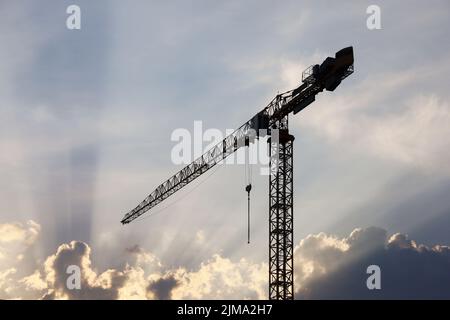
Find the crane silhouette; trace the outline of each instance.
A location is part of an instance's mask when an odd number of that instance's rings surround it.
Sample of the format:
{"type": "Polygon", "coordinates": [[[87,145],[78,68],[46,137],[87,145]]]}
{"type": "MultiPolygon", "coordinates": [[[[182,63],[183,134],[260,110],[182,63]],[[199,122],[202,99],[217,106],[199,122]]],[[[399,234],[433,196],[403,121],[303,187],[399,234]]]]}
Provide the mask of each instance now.
{"type": "MultiPolygon", "coordinates": [[[[295,89],[279,94],[261,111],[209,150],[161,184],[146,198],[138,205],[124,216],[120,223],[128,224],[160,203],[219,163],[242,147],[247,147],[263,136],[268,135],[270,163],[269,188],[269,298],[273,300],[288,300],[294,298],[293,241],[293,146],[294,136],[289,133],[289,126],[288,117],[291,113],[295,114],[302,110],[315,101],[316,95],[324,90],[334,91],[341,81],[353,73],[354,67],[353,47],[347,47],[336,52],[335,57],[328,57],[320,64],[312,65],[303,72],[301,85],[295,89]]],[[[245,189],[248,194],[248,211],[250,208],[250,199],[251,183],[245,189]]]]}

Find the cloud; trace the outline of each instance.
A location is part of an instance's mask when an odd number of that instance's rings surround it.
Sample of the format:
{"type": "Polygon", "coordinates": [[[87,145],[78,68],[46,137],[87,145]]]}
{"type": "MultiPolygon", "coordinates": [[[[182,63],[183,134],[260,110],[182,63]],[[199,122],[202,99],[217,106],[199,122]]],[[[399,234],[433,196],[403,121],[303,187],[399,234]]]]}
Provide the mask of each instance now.
{"type": "MultiPolygon", "coordinates": [[[[349,94],[342,92],[338,95],[320,97],[314,107],[314,111],[308,112],[306,117],[301,117],[296,120],[303,128],[311,129],[335,144],[351,146],[356,149],[373,156],[398,162],[423,171],[438,173],[450,174],[450,170],[444,165],[450,161],[450,144],[447,138],[450,134],[450,106],[438,91],[429,91],[425,93],[417,79],[417,74],[421,74],[427,79],[429,71],[422,67],[405,71],[378,73],[368,76],[348,90],[349,94]],[[400,95],[401,92],[412,92],[407,95],[400,95]]],[[[428,69],[436,70],[436,64],[428,65],[428,69]]],[[[450,63],[446,62],[443,67],[447,70],[450,63]]]]}
{"type": "Polygon", "coordinates": [[[33,291],[37,291],[39,292],[45,290],[47,287],[47,283],[41,278],[41,274],[37,269],[34,273],[21,279],[19,282],[25,285],[26,290],[33,291]]]}
{"type": "Polygon", "coordinates": [[[18,270],[14,268],[10,268],[5,270],[0,271],[0,298],[12,298],[16,296],[14,296],[15,286],[15,282],[13,278],[17,271],[18,270]]]}
{"type": "Polygon", "coordinates": [[[161,300],[168,300],[172,298],[172,292],[179,284],[178,280],[173,276],[172,275],[170,276],[161,278],[153,282],[151,282],[147,288],[147,291],[149,291],[153,293],[156,299],[161,300]]]}
{"type": "Polygon", "coordinates": [[[90,257],[91,251],[88,245],[82,242],[77,241],[73,241],[69,244],[64,244],[60,246],[55,254],[47,258],[44,265],[45,280],[49,289],[44,298],[66,299],[117,299],[119,295],[117,290],[122,287],[126,277],[124,272],[111,269],[99,274],[91,268],[91,261],[90,257]],[[81,290],[74,289],[70,290],[67,287],[67,281],[69,274],[66,272],[71,265],[79,266],[81,270],[81,290]]]}
{"type": "MultiPolygon", "coordinates": [[[[21,268],[20,261],[9,268],[0,267],[0,298],[85,299],[189,299],[247,298],[260,299],[265,297],[265,292],[267,269],[266,264],[254,264],[242,258],[238,263],[217,255],[206,261],[196,270],[189,270],[183,267],[172,269],[165,267],[156,256],[136,245],[125,250],[128,255],[128,262],[122,270],[111,268],[100,272],[92,266],[92,251],[88,244],[78,241],[73,241],[59,246],[55,253],[46,258],[43,264],[30,274],[23,276],[17,275],[17,270],[21,268]],[[80,270],[81,290],[67,288],[67,281],[70,274],[66,272],[71,265],[79,266],[80,270]]],[[[0,225],[0,230],[9,230],[4,234],[0,234],[0,243],[7,243],[20,241],[25,242],[36,239],[36,233],[41,228],[35,223],[30,221],[28,225],[16,223],[12,224],[0,225]]]]}
{"type": "Polygon", "coordinates": [[[38,238],[40,230],[40,226],[35,222],[30,220],[25,223],[17,222],[0,224],[0,297],[15,298],[20,294],[17,289],[21,286],[16,279],[28,268],[24,268],[24,266],[28,261],[27,257],[31,254],[31,250],[33,246],[38,238]]]}
{"type": "Polygon", "coordinates": [[[138,245],[136,244],[132,246],[131,246],[127,248],[126,247],[126,252],[130,253],[131,254],[137,254],[142,252],[142,248],[138,245]]]}
{"type": "Polygon", "coordinates": [[[5,245],[13,243],[21,244],[26,246],[31,244],[35,241],[38,234],[40,230],[40,226],[32,220],[28,220],[26,224],[18,223],[12,223],[0,224],[0,235],[1,233],[0,242],[1,245],[5,245]]]}
{"type": "MultiPolygon", "coordinates": [[[[128,263],[122,268],[109,268],[103,271],[97,270],[92,264],[94,254],[88,244],[78,241],[63,244],[32,272],[26,275],[19,274],[25,260],[15,260],[15,264],[7,266],[2,264],[0,268],[0,298],[63,299],[267,299],[267,263],[256,263],[243,258],[235,262],[217,253],[192,270],[182,267],[175,268],[166,266],[153,254],[136,245],[123,251],[128,255],[128,263]],[[67,288],[67,280],[72,274],[66,272],[71,264],[80,267],[81,290],[67,288]]],[[[294,250],[295,272],[295,298],[300,299],[367,299],[450,298],[450,247],[439,245],[430,247],[417,243],[404,234],[397,233],[389,237],[385,229],[372,227],[356,229],[343,238],[323,233],[309,235],[300,241],[294,250]],[[382,290],[367,290],[367,267],[374,264],[381,267],[382,290]]],[[[35,222],[19,223],[0,225],[0,230],[10,230],[0,236],[0,243],[6,243],[36,240],[39,228],[35,222]]]]}
{"type": "Polygon", "coordinates": [[[4,268],[13,266],[24,258],[24,254],[31,248],[38,238],[40,230],[40,226],[32,220],[30,220],[25,223],[16,222],[10,223],[0,224],[0,265],[4,268]]]}
{"type": "Polygon", "coordinates": [[[252,263],[244,259],[235,262],[216,254],[209,260],[201,264],[199,270],[189,271],[184,269],[180,269],[175,272],[175,278],[179,280],[179,284],[173,291],[171,296],[175,299],[261,299],[266,298],[267,284],[267,276],[268,272],[266,263],[252,263]]]}
{"type": "Polygon", "coordinates": [[[205,234],[204,230],[200,230],[196,232],[195,237],[195,241],[199,244],[203,244],[205,240],[205,234]]]}
{"type": "Polygon", "coordinates": [[[184,268],[164,270],[158,259],[151,254],[141,250],[132,252],[135,256],[131,265],[127,265],[123,270],[110,269],[100,273],[96,272],[91,266],[91,248],[83,242],[74,241],[69,244],[62,244],[55,254],[46,259],[43,269],[19,281],[26,285],[27,289],[46,290],[42,298],[47,299],[186,299],[252,298],[260,299],[265,297],[266,268],[264,264],[252,264],[243,259],[236,263],[219,255],[215,255],[212,259],[202,264],[198,270],[190,271],[184,268]],[[66,283],[69,275],[66,271],[69,265],[79,266],[81,270],[81,290],[68,289],[66,283]]]}
{"type": "Polygon", "coordinates": [[[420,245],[403,234],[398,234],[388,237],[385,229],[371,228],[354,230],[348,237],[340,239],[331,237],[324,234],[312,235],[301,241],[295,250],[296,292],[296,299],[450,299],[450,248],[446,246],[436,246],[431,248],[424,245],[420,245]],[[366,272],[368,266],[375,264],[381,268],[381,290],[367,290],[366,281],[369,276],[366,272]]]}
{"type": "Polygon", "coordinates": [[[99,274],[91,268],[90,249],[86,244],[79,242],[73,242],[69,245],[61,245],[56,254],[48,259],[45,264],[45,272],[48,285],[51,289],[44,298],[94,299],[213,299],[226,298],[231,299],[236,297],[260,299],[265,297],[265,290],[267,270],[264,264],[252,264],[243,259],[236,263],[217,255],[202,264],[198,270],[189,270],[182,268],[172,270],[163,267],[158,259],[150,253],[140,250],[136,255],[135,259],[121,271],[111,269],[99,274]],[[67,290],[65,283],[68,276],[65,272],[69,264],[80,265],[83,276],[81,290],[67,290]]]}

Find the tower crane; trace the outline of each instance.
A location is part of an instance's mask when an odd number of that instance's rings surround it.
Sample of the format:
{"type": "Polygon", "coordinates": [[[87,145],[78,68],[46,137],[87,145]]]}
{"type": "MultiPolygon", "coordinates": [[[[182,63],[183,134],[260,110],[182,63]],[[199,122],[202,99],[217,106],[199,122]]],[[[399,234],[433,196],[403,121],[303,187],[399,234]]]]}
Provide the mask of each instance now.
{"type": "MultiPolygon", "coordinates": [[[[246,146],[263,136],[260,132],[266,132],[269,137],[270,166],[269,185],[269,298],[273,300],[289,300],[294,298],[293,251],[293,146],[294,136],[289,133],[289,126],[288,117],[291,113],[295,114],[302,110],[315,101],[316,95],[324,90],[334,91],[341,81],[353,73],[353,47],[347,47],[336,52],[334,57],[328,57],[320,64],[312,65],[303,72],[301,85],[294,89],[277,95],[265,108],[209,150],[161,184],[147,197],[133,209],[124,215],[121,224],[127,224],[139,217],[209,170],[239,149],[246,146]],[[257,133],[256,138],[250,134],[252,130],[257,133]],[[275,132],[278,137],[275,140],[275,132]]],[[[246,186],[246,191],[250,194],[251,184],[246,186]]]]}

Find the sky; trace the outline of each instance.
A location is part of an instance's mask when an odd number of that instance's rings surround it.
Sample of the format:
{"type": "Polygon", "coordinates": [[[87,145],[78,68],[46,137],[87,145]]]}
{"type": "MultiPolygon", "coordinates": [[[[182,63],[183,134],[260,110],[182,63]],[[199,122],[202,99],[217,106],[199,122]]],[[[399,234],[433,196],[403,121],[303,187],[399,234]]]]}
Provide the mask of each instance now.
{"type": "Polygon", "coordinates": [[[296,137],[294,147],[295,297],[300,299],[355,298],[450,298],[449,266],[450,222],[450,111],[448,85],[450,68],[449,1],[282,1],[175,1],[167,2],[145,1],[16,1],[0,1],[0,298],[138,299],[267,298],[268,177],[257,175],[258,165],[253,167],[252,214],[252,243],[247,245],[245,166],[221,166],[185,188],[141,220],[122,227],[119,220],[155,188],[182,167],[171,162],[172,132],[180,127],[193,131],[194,121],[201,120],[204,128],[235,129],[248,120],[278,93],[300,85],[302,71],[347,46],[354,46],[355,72],[333,92],[322,92],[313,104],[290,119],[290,132],[296,137]],[[65,288],[65,267],[71,263],[83,266],[83,290],[73,292],[65,288]],[[383,289],[369,292],[365,286],[367,264],[381,265],[383,289]],[[81,30],[66,29],[67,7],[76,3],[81,9],[81,30]],[[368,30],[366,8],[373,3],[381,8],[381,30],[368,30]]]}

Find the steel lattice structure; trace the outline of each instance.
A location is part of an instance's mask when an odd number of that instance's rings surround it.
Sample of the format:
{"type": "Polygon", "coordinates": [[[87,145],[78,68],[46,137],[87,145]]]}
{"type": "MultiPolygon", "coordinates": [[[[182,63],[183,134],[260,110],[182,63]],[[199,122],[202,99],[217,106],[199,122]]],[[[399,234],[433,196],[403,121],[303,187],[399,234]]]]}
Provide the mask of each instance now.
{"type": "Polygon", "coordinates": [[[274,143],[270,142],[271,168],[269,182],[269,296],[271,300],[288,300],[293,299],[293,208],[293,145],[294,137],[288,133],[288,121],[287,117],[280,122],[279,143],[274,143]]]}
{"type": "Polygon", "coordinates": [[[247,146],[259,137],[260,131],[272,135],[269,139],[271,156],[269,187],[269,299],[293,299],[294,294],[293,253],[293,145],[294,137],[289,134],[288,121],[289,114],[296,114],[315,101],[316,95],[324,90],[333,91],[341,82],[353,72],[353,47],[348,47],[337,52],[334,58],[328,56],[321,65],[316,64],[305,70],[302,76],[302,84],[295,89],[277,95],[265,108],[212,148],[157,187],[151,194],[123,217],[122,224],[129,223],[160,203],[241,148],[247,146]],[[275,132],[280,140],[275,142],[275,132]]]}

